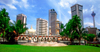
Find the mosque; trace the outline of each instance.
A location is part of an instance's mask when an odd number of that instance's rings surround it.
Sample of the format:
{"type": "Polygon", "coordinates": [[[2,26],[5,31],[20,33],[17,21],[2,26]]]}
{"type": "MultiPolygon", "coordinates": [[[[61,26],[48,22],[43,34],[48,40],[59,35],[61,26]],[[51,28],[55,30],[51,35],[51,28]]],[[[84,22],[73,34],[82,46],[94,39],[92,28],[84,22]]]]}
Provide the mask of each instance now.
{"type": "Polygon", "coordinates": [[[35,35],[36,35],[36,29],[35,31],[31,25],[31,28],[27,30],[26,34],[35,35]]]}

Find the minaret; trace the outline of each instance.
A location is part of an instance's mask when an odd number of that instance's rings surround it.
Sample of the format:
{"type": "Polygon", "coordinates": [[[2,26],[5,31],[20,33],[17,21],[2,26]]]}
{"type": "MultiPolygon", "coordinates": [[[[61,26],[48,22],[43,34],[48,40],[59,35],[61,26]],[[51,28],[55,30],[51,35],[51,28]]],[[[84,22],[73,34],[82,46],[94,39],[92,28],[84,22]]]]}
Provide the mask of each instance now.
{"type": "Polygon", "coordinates": [[[33,29],[32,24],[30,29],[33,29]]]}
{"type": "Polygon", "coordinates": [[[95,29],[95,20],[94,16],[96,15],[94,12],[94,10],[91,15],[92,15],[93,19],[93,25],[95,29]]]}

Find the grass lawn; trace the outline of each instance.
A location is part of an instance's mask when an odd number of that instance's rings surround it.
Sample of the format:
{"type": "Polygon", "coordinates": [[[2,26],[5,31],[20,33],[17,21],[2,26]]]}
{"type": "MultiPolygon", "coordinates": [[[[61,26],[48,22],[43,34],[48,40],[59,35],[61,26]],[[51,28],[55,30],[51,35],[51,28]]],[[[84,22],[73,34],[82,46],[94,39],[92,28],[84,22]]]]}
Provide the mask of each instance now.
{"type": "Polygon", "coordinates": [[[42,47],[34,46],[30,46],[16,45],[12,45],[0,44],[0,52],[100,52],[100,48],[91,46],[79,45],[71,45],[59,47],[42,47]]]}

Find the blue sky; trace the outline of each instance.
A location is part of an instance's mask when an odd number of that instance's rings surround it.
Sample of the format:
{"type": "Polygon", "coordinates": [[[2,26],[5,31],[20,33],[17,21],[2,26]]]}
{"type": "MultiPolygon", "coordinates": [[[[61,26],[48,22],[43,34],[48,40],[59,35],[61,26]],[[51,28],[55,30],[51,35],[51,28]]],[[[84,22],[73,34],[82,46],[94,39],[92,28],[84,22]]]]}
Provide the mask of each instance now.
{"type": "Polygon", "coordinates": [[[27,27],[30,28],[31,26],[32,25],[35,30],[36,28],[36,19],[39,18],[46,19],[47,21],[49,17],[48,13],[49,15],[49,10],[51,9],[55,9],[55,10],[57,13],[57,18],[58,20],[63,22],[65,24],[67,23],[70,18],[71,20],[71,14],[70,9],[71,11],[70,7],[75,4],[78,4],[83,5],[83,13],[84,27],[89,27],[87,26],[93,27],[93,19],[91,15],[91,14],[93,10],[96,14],[95,19],[95,23],[97,28],[100,29],[100,0],[0,0],[0,8],[5,8],[8,10],[6,11],[10,13],[9,14],[11,21],[16,21],[16,15],[23,13],[24,14],[27,16],[27,27]]]}

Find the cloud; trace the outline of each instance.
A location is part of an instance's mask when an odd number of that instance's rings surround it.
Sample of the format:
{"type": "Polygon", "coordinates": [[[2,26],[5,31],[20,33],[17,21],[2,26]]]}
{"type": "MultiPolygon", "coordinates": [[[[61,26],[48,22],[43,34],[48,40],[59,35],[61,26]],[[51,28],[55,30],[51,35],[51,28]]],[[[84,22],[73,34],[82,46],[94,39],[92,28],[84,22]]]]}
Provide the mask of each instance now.
{"type": "Polygon", "coordinates": [[[61,0],[61,2],[57,3],[62,7],[69,7],[69,3],[67,2],[65,2],[61,0]]]}
{"type": "Polygon", "coordinates": [[[23,8],[28,8],[29,5],[27,0],[20,0],[22,1],[14,0],[9,0],[11,1],[6,0],[2,0],[0,3],[1,3],[11,8],[12,9],[17,9],[15,6],[15,5],[21,7],[19,8],[25,7],[23,8]]]}
{"type": "Polygon", "coordinates": [[[71,6],[69,5],[76,3],[78,1],[76,0],[60,0],[60,2],[58,4],[62,7],[67,8],[71,6]]]}
{"type": "Polygon", "coordinates": [[[97,26],[100,26],[100,23],[96,22],[95,22],[97,26]]]}
{"type": "Polygon", "coordinates": [[[68,11],[69,14],[71,14],[71,11],[68,11]]]}
{"type": "Polygon", "coordinates": [[[9,4],[5,4],[8,6],[12,9],[18,9],[13,5],[9,4]]]}
{"type": "Polygon", "coordinates": [[[92,11],[94,11],[94,5],[92,5],[90,9],[92,11]]]}
{"type": "Polygon", "coordinates": [[[22,4],[22,6],[24,6],[26,8],[29,6],[27,2],[29,1],[25,0],[22,0],[20,4],[22,4]]]}
{"type": "Polygon", "coordinates": [[[12,0],[13,5],[14,4],[17,4],[19,2],[15,0],[12,0]]]}
{"type": "Polygon", "coordinates": [[[22,0],[18,1],[16,0],[12,0],[12,4],[19,6],[20,8],[25,7],[23,8],[28,8],[29,7],[28,0],[22,0]]]}
{"type": "Polygon", "coordinates": [[[89,26],[93,26],[93,23],[87,22],[85,23],[84,24],[84,25],[89,26]]]}
{"type": "Polygon", "coordinates": [[[9,0],[11,1],[6,0],[2,0],[0,3],[1,3],[11,8],[12,9],[17,9],[13,4],[13,2],[11,2],[15,0],[9,0]]]}
{"type": "Polygon", "coordinates": [[[87,13],[88,11],[88,9],[83,9],[83,13],[87,13]]]}

